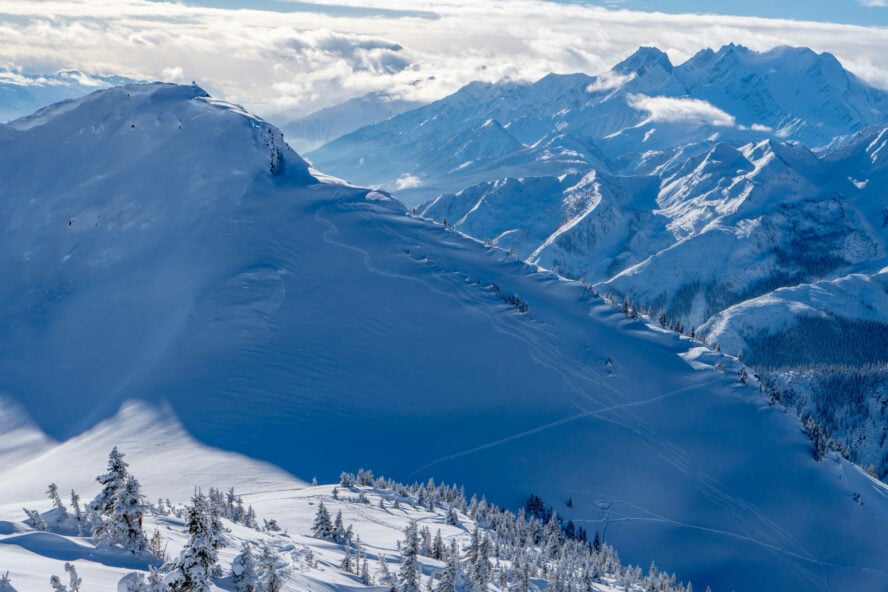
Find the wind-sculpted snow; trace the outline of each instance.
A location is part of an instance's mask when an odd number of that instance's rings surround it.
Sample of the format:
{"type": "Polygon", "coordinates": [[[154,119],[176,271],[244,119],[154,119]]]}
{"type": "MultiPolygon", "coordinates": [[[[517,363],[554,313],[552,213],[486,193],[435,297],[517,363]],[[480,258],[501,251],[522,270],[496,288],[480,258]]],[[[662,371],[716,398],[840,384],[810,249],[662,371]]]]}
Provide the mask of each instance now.
{"type": "MultiPolygon", "coordinates": [[[[888,525],[888,494],[883,486],[841,459],[817,462],[797,420],[771,407],[753,383],[741,385],[738,364],[685,339],[631,321],[591,295],[583,285],[537,271],[508,254],[408,214],[387,195],[321,177],[283,144],[276,129],[235,107],[208,99],[199,88],[154,85],[119,88],[47,110],[17,124],[13,139],[0,144],[0,194],[6,214],[0,223],[0,319],[0,392],[26,410],[38,428],[54,439],[86,438],[127,401],[165,402],[191,436],[204,443],[269,462],[303,479],[334,477],[343,466],[367,466],[401,480],[445,479],[513,508],[534,491],[591,533],[599,529],[628,562],[646,565],[651,561],[700,587],[732,590],[880,590],[888,586],[888,553],[880,536],[888,525]]],[[[35,453],[27,472],[42,475],[42,454],[35,453]]],[[[149,443],[157,424],[136,430],[149,443]]],[[[20,501],[0,489],[0,505],[20,501]]]]}

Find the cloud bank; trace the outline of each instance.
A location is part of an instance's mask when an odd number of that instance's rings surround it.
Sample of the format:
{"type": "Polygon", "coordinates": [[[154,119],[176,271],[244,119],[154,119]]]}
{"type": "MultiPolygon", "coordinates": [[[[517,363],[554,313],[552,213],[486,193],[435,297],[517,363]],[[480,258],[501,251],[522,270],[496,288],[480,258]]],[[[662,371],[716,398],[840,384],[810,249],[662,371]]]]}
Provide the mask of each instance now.
{"type": "Polygon", "coordinates": [[[90,75],[120,75],[138,79],[198,82],[213,94],[241,104],[276,121],[301,115],[371,91],[388,91],[401,99],[434,100],[473,80],[535,80],[550,72],[601,73],[642,45],[655,45],[667,52],[674,63],[680,63],[704,47],[716,48],[731,41],[762,51],[777,45],[803,45],[835,54],[845,66],[872,84],[888,88],[888,29],[784,20],[703,15],[666,15],[533,0],[494,1],[444,0],[370,0],[353,9],[338,2],[262,2],[265,7],[281,6],[281,10],[220,9],[149,0],[5,0],[0,8],[0,70],[23,73],[51,73],[61,70],[78,70],[90,75]]]}
{"type": "Polygon", "coordinates": [[[659,122],[676,122],[715,126],[720,127],[736,127],[736,121],[733,116],[704,100],[687,98],[676,98],[663,96],[651,97],[643,95],[631,95],[628,103],[635,109],[648,112],[650,121],[659,122]]]}

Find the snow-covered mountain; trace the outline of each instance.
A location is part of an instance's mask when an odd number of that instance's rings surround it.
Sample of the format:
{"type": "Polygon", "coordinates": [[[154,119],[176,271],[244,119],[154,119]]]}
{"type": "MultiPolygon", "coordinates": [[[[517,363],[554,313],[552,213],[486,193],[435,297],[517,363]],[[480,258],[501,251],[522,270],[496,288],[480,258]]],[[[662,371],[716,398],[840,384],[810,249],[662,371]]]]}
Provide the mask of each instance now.
{"type": "Polygon", "coordinates": [[[344,136],[308,154],[314,165],[343,177],[398,192],[399,197],[411,204],[482,182],[504,177],[551,176],[594,169],[612,173],[648,174],[677,154],[687,156],[689,148],[705,149],[720,141],[737,146],[767,138],[800,142],[813,149],[834,139],[886,121],[888,94],[871,87],[846,70],[830,53],[817,54],[806,48],[779,47],[762,54],[730,44],[717,51],[705,50],[677,67],[658,49],[644,47],[603,75],[550,75],[531,85],[506,81],[496,84],[473,83],[446,98],[344,136]],[[445,145],[448,158],[429,157],[445,145]]]}
{"type": "Polygon", "coordinates": [[[422,103],[394,97],[386,92],[373,92],[295,119],[289,119],[285,117],[276,117],[280,128],[286,135],[288,144],[299,152],[311,150],[362,127],[379,122],[406,111],[419,107],[422,103]]]}
{"type": "Polygon", "coordinates": [[[38,75],[14,71],[0,71],[0,122],[6,122],[32,113],[38,109],[59,101],[82,96],[101,88],[130,83],[134,80],[116,76],[92,76],[76,71],[63,71],[52,74],[38,75]]]}
{"type": "MultiPolygon", "coordinates": [[[[0,128],[0,194],[6,214],[0,224],[0,344],[0,393],[23,410],[12,416],[4,404],[4,459],[33,444],[37,451],[15,475],[49,475],[52,440],[89,439],[106,418],[125,424],[129,401],[164,403],[196,441],[270,463],[301,478],[332,479],[342,467],[364,465],[401,480],[455,482],[513,509],[535,491],[589,532],[600,530],[628,562],[646,565],[651,561],[700,587],[740,590],[773,590],[885,589],[888,554],[880,535],[888,525],[888,490],[837,455],[817,463],[799,420],[772,407],[751,379],[742,381],[740,364],[695,342],[628,319],[575,282],[564,281],[443,227],[408,215],[402,204],[379,192],[352,186],[319,174],[282,142],[280,131],[233,105],[212,99],[196,86],[155,85],[119,87],[48,108],[0,128]]],[[[144,448],[164,452],[164,421],[137,430],[144,448]]],[[[601,176],[601,201],[619,202],[630,183],[601,176]]],[[[2,478],[0,506],[22,503],[22,487],[2,478]]],[[[581,209],[597,177],[570,181],[581,209]]],[[[188,461],[187,450],[171,465],[181,467],[188,461]]]]}

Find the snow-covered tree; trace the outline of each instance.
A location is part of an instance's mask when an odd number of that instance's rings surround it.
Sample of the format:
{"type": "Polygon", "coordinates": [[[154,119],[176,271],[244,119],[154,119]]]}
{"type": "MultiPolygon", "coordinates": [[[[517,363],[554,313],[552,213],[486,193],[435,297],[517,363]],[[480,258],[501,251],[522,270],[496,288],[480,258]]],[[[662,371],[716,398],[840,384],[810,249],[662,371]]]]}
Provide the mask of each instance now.
{"type": "Polygon", "coordinates": [[[165,584],[159,571],[151,567],[147,580],[142,572],[131,572],[125,575],[118,583],[117,592],[169,592],[169,587],[165,584]]]}
{"type": "Polygon", "coordinates": [[[242,548],[241,553],[236,556],[232,562],[231,568],[233,588],[235,592],[258,592],[259,579],[256,570],[255,560],[252,553],[251,547],[248,543],[244,542],[242,548]]]}
{"type": "Polygon", "coordinates": [[[104,487],[98,496],[88,505],[95,518],[93,535],[96,540],[105,540],[112,544],[117,544],[133,552],[141,552],[147,548],[147,541],[142,529],[142,519],[146,507],[138,480],[127,472],[128,464],[123,460],[124,456],[115,446],[109,455],[108,472],[95,479],[104,487]]]}
{"type": "Polygon", "coordinates": [[[32,528],[39,531],[44,531],[47,529],[46,525],[38,511],[29,509],[24,507],[23,510],[28,517],[29,522],[30,521],[32,528]]]}
{"type": "Polygon", "coordinates": [[[346,532],[341,511],[338,511],[333,523],[332,532],[332,540],[338,543],[342,543],[345,539],[346,532]]]}
{"type": "Polygon", "coordinates": [[[163,538],[159,530],[156,527],[149,543],[150,552],[155,558],[166,562],[166,550],[163,538]]]}
{"type": "Polygon", "coordinates": [[[314,537],[326,540],[331,540],[333,533],[333,525],[331,521],[329,513],[323,503],[324,502],[320,502],[318,508],[312,528],[312,532],[314,537]]]}
{"type": "Polygon", "coordinates": [[[441,561],[445,560],[446,556],[446,548],[444,544],[440,529],[437,529],[433,544],[432,545],[432,552],[431,556],[435,559],[441,561]]]}
{"type": "MultiPolygon", "coordinates": [[[[367,559],[364,559],[362,563],[360,575],[361,581],[365,586],[370,586],[373,584],[372,579],[370,575],[369,568],[369,564],[367,559]]],[[[2,591],[1,587],[0,591],[2,591]]]]}
{"type": "Polygon", "coordinates": [[[198,492],[192,499],[192,503],[187,512],[187,527],[190,537],[177,562],[173,571],[165,577],[165,581],[173,592],[210,592],[210,580],[215,570],[219,540],[219,524],[210,507],[207,498],[198,492]]]}
{"type": "Polygon", "coordinates": [[[89,505],[89,508],[101,515],[107,515],[111,513],[114,507],[118,493],[124,489],[128,475],[127,469],[128,465],[123,459],[125,455],[115,446],[109,454],[108,467],[108,472],[95,478],[102,486],[102,490],[97,496],[89,505]]]}
{"type": "Polygon", "coordinates": [[[80,497],[72,488],[71,493],[71,504],[74,518],[77,524],[78,533],[81,537],[85,534],[85,522],[80,505],[80,497]]]}
{"type": "Polygon", "coordinates": [[[436,592],[456,592],[457,586],[460,579],[460,575],[461,569],[459,561],[459,551],[455,537],[451,542],[450,551],[447,557],[447,561],[436,592]]]}
{"type": "Polygon", "coordinates": [[[67,587],[62,583],[59,577],[54,575],[50,577],[50,584],[52,587],[54,592],[80,592],[80,588],[82,581],[78,575],[74,565],[66,562],[64,568],[68,575],[69,583],[67,587]]]}
{"type": "Polygon", "coordinates": [[[486,592],[491,576],[490,551],[490,542],[485,533],[480,539],[477,558],[472,568],[472,578],[475,585],[480,592],[486,592]]]}
{"type": "Polygon", "coordinates": [[[259,564],[260,572],[259,577],[262,587],[262,592],[280,592],[283,587],[283,580],[278,569],[277,564],[279,559],[277,555],[267,543],[263,543],[259,564]]]}
{"type": "Polygon", "coordinates": [[[405,531],[405,538],[401,548],[402,556],[402,561],[398,581],[398,588],[399,592],[420,592],[420,576],[418,560],[419,542],[416,521],[411,521],[405,531]]]}
{"type": "Polygon", "coordinates": [[[55,483],[51,483],[48,487],[46,494],[51,501],[54,509],[58,512],[59,519],[67,518],[68,514],[67,508],[65,506],[62,501],[57,487],[55,483]]]}

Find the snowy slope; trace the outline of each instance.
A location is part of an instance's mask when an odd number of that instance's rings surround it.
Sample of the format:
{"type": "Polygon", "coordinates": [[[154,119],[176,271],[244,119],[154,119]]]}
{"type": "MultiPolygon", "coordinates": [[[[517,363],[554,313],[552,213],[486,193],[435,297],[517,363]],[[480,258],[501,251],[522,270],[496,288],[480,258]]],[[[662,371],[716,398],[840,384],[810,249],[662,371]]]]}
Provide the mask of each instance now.
{"type": "MultiPolygon", "coordinates": [[[[657,564],[702,587],[758,591],[766,579],[776,590],[885,589],[888,554],[879,536],[888,524],[886,489],[843,460],[816,463],[798,421],[773,408],[754,387],[740,385],[730,359],[725,374],[711,369],[721,358],[695,343],[630,322],[584,290],[426,221],[408,217],[402,206],[385,195],[336,182],[315,173],[281,141],[278,131],[238,108],[212,99],[196,87],[149,85],[115,89],[48,109],[16,123],[0,147],[0,189],[6,215],[0,223],[0,270],[7,281],[0,288],[0,389],[55,440],[66,441],[116,414],[126,401],[164,402],[196,440],[273,464],[302,479],[330,479],[344,466],[368,466],[402,480],[434,478],[458,483],[513,508],[534,491],[548,500],[574,499],[562,512],[590,531],[601,530],[629,563],[657,564]],[[503,299],[516,293],[530,308],[524,314],[503,299]]],[[[158,438],[147,429],[138,432],[150,442],[158,438]]]]}
{"type": "MultiPolygon", "coordinates": [[[[247,490],[233,489],[245,505],[257,510],[260,524],[272,518],[279,529],[254,528],[233,517],[222,519],[221,545],[217,554],[220,572],[209,588],[214,591],[232,589],[233,560],[246,543],[252,546],[257,571],[263,571],[265,549],[274,554],[274,564],[283,592],[299,590],[333,591],[389,588],[396,583],[404,557],[405,530],[411,523],[441,539],[445,550],[455,543],[464,572],[457,582],[457,590],[468,590],[467,573],[473,531],[498,541],[491,554],[492,592],[505,592],[501,573],[514,585],[516,565],[504,545],[510,543],[481,513],[495,511],[469,504],[454,491],[436,486],[428,493],[378,478],[373,485],[305,486],[295,481],[275,483],[276,489],[261,483],[247,490]],[[321,503],[333,516],[340,515],[354,536],[350,544],[317,538],[311,529],[321,503]],[[348,572],[343,564],[348,551],[352,565],[348,572]],[[362,556],[355,569],[355,554],[362,556]]],[[[68,561],[76,568],[84,589],[116,590],[119,583],[140,572],[147,577],[149,568],[167,572],[189,538],[181,500],[164,496],[165,486],[182,487],[183,475],[168,475],[162,482],[155,481],[150,492],[164,502],[147,507],[142,526],[147,536],[160,535],[160,548],[167,564],[147,552],[135,554],[78,535],[70,517],[60,525],[57,509],[43,511],[48,502],[34,504],[50,528],[38,532],[24,521],[22,509],[0,506],[0,556],[11,569],[0,572],[0,587],[7,573],[14,592],[38,592],[45,589],[51,573],[67,581],[64,569],[68,561]]],[[[587,581],[590,592],[640,591],[648,582],[637,580],[639,571],[621,567],[618,557],[605,544],[597,554],[589,554],[597,568],[595,581],[587,581]]],[[[423,588],[440,579],[446,563],[422,542],[418,556],[419,581],[423,588]]],[[[554,576],[534,573],[529,581],[531,590],[547,590],[554,576]]],[[[194,462],[212,458],[214,451],[190,449],[194,462]]],[[[231,471],[250,470],[249,464],[229,457],[231,471]]],[[[665,592],[684,592],[684,585],[670,583],[664,572],[665,592]]],[[[142,450],[126,456],[126,460],[146,461],[142,450]]],[[[87,500],[96,493],[96,486],[79,490],[87,500]]],[[[218,471],[213,477],[224,481],[228,475],[218,471]]],[[[545,552],[541,545],[531,550],[538,555],[545,552]]],[[[142,476],[130,467],[131,475],[142,476]]],[[[71,513],[70,502],[62,501],[71,513]]]]}

